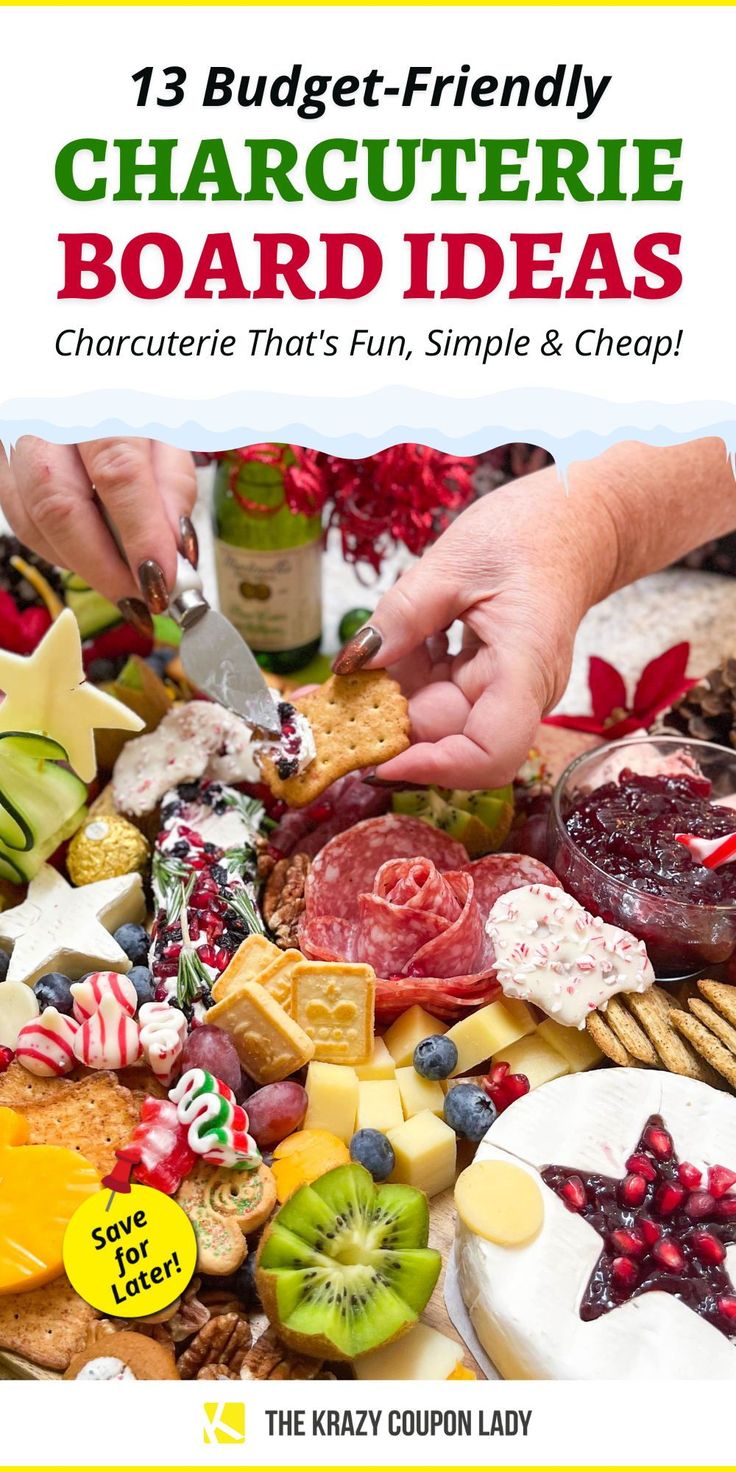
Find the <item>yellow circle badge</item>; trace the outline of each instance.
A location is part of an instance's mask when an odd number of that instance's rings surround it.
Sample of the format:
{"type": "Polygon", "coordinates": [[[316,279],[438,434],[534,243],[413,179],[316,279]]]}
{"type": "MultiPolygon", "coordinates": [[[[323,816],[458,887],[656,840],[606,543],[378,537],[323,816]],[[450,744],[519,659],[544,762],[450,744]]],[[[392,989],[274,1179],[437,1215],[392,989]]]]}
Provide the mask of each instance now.
{"type": "Polygon", "coordinates": [[[133,1184],[127,1192],[99,1191],[83,1202],[70,1219],[63,1242],[64,1268],[76,1293],[102,1314],[126,1318],[140,1318],[163,1310],[184,1292],[194,1272],[197,1254],[196,1238],[189,1218],[175,1200],[152,1188],[133,1184]]]}

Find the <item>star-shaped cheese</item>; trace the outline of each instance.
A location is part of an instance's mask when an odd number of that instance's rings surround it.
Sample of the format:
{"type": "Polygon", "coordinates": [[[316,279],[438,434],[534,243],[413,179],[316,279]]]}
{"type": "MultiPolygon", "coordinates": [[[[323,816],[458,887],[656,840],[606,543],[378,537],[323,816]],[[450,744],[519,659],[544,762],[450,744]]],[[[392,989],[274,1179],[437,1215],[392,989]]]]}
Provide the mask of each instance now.
{"type": "Polygon", "coordinates": [[[50,865],[44,865],[29,886],[26,899],[19,905],[0,914],[0,949],[12,950],[7,979],[32,985],[48,971],[58,971],[74,979],[89,971],[110,969],[127,973],[132,964],[110,933],[124,923],[142,921],[145,910],[141,879],[139,874],[116,877],[74,888],[50,865]]]}
{"type": "Polygon", "coordinates": [[[96,774],[94,728],[140,731],[145,724],[134,712],[117,700],[86,682],[83,665],[80,632],[74,613],[67,608],[54,622],[33,653],[28,658],[0,650],[0,690],[6,695],[0,704],[0,730],[41,732],[58,741],[67,753],[69,763],[84,781],[90,782],[96,774]]]}

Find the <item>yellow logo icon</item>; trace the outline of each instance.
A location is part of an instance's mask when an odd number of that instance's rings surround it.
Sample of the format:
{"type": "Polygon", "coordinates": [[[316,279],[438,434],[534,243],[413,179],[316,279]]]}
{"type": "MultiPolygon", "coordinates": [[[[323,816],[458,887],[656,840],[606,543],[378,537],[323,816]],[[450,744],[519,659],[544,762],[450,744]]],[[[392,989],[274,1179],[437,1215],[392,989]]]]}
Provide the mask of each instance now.
{"type": "Polygon", "coordinates": [[[224,1403],[204,1402],[205,1424],[202,1436],[205,1444],[242,1444],[245,1440],[245,1405],[241,1402],[228,1402],[224,1403]]]}

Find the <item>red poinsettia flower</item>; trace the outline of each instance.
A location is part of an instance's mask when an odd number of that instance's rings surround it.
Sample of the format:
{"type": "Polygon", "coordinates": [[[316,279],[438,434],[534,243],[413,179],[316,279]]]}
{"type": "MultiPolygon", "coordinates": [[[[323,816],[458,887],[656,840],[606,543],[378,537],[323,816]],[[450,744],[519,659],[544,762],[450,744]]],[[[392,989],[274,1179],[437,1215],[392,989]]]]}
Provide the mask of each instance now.
{"type": "Polygon", "coordinates": [[[51,624],[51,617],[44,606],[32,606],[24,611],[20,611],[10,593],[5,590],[0,590],[0,647],[12,653],[23,655],[31,654],[51,624]]]}
{"type": "Polygon", "coordinates": [[[621,738],[643,728],[648,729],[659,714],[669,707],[698,681],[685,675],[691,646],[687,642],[681,642],[647,664],[637,683],[630,704],[624,678],[613,665],[597,656],[591,656],[589,663],[589,681],[592,715],[552,715],[545,718],[544,724],[598,734],[609,740],[621,738]]]}

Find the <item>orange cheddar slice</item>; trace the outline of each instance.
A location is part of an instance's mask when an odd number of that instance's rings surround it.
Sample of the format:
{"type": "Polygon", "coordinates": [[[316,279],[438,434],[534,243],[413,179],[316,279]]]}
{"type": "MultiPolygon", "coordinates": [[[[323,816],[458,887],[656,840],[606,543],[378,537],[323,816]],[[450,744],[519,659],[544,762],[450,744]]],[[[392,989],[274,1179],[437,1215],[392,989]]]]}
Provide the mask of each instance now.
{"type": "Polygon", "coordinates": [[[62,1244],[68,1222],[80,1204],[99,1189],[100,1179],[93,1165],[77,1152],[58,1146],[28,1146],[24,1142],[28,1137],[28,1127],[24,1118],[8,1108],[0,1111],[0,1295],[35,1289],[62,1274],[62,1244]]]}

